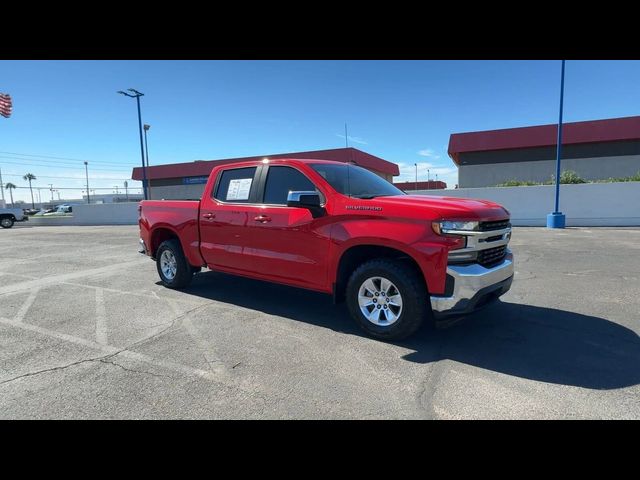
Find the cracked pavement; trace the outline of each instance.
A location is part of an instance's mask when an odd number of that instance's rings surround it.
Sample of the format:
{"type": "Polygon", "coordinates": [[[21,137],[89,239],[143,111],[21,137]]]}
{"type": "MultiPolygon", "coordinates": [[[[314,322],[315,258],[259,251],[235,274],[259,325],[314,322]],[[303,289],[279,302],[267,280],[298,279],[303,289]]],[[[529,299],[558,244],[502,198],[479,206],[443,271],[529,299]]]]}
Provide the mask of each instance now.
{"type": "Polygon", "coordinates": [[[515,228],[511,246],[516,256],[516,277],[512,290],[499,302],[449,328],[432,332],[426,329],[404,342],[386,343],[364,337],[350,318],[344,305],[334,306],[329,297],[311,292],[205,271],[184,291],[171,291],[160,286],[153,261],[137,253],[137,226],[81,227],[37,227],[22,225],[0,232],[0,418],[52,419],[65,418],[203,418],[224,419],[319,418],[440,419],[483,418],[640,418],[640,228],[572,228],[555,232],[540,228],[515,228]]]}

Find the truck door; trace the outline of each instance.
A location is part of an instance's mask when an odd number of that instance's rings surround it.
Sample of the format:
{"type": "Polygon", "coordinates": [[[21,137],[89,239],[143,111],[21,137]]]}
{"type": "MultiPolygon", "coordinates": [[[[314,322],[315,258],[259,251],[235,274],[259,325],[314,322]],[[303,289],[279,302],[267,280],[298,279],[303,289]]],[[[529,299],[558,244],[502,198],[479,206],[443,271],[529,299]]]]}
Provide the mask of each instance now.
{"type": "Polygon", "coordinates": [[[253,211],[247,219],[247,234],[243,236],[243,251],[252,271],[265,278],[315,289],[327,290],[328,257],[330,238],[330,224],[327,217],[313,218],[310,211],[304,208],[286,206],[289,191],[308,191],[319,190],[301,171],[291,166],[272,165],[264,167],[260,184],[264,186],[258,194],[257,200],[262,206],[253,211]]]}
{"type": "Polygon", "coordinates": [[[234,270],[247,270],[249,264],[243,252],[246,237],[249,233],[247,227],[251,225],[255,216],[257,188],[257,181],[262,169],[255,166],[251,167],[236,168],[230,167],[219,172],[211,196],[205,196],[201,199],[200,220],[201,253],[208,265],[234,270]]]}

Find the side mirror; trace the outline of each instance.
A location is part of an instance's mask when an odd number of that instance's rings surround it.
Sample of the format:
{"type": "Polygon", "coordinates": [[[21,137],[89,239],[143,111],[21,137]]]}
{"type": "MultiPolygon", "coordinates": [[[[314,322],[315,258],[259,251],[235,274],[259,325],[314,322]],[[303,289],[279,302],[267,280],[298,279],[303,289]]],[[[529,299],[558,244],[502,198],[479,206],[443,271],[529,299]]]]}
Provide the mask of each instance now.
{"type": "Polygon", "coordinates": [[[314,218],[324,215],[325,211],[323,207],[321,207],[321,199],[319,193],[315,191],[289,191],[287,199],[287,207],[293,207],[306,208],[310,210],[314,218]]]}

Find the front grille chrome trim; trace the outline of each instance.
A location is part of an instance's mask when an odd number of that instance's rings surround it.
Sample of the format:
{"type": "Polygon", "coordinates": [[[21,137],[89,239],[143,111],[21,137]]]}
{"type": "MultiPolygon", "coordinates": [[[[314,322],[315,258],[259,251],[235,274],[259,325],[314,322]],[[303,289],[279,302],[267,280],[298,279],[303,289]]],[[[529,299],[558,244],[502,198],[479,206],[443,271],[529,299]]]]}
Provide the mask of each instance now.
{"type": "Polygon", "coordinates": [[[509,219],[486,222],[480,222],[480,228],[487,228],[482,231],[461,231],[443,230],[443,233],[465,236],[466,240],[466,247],[449,251],[451,256],[449,264],[456,264],[477,263],[481,265],[493,265],[502,260],[505,256],[506,249],[511,237],[512,231],[511,223],[509,219]],[[477,258],[473,260],[465,261],[458,258],[465,255],[463,254],[477,252],[477,258]],[[495,227],[505,227],[496,230],[495,227]]]}
{"type": "Polygon", "coordinates": [[[511,227],[510,220],[508,219],[504,219],[506,220],[490,221],[480,222],[479,226],[481,231],[489,231],[502,230],[511,227]]]}

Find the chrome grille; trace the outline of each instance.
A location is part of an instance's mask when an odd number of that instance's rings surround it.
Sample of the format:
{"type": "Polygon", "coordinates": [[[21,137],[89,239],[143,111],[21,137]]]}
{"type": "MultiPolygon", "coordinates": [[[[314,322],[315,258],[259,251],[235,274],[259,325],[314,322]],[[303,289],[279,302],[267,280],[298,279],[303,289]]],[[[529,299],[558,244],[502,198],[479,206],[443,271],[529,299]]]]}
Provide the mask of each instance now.
{"type": "Polygon", "coordinates": [[[511,226],[508,218],[504,220],[480,222],[480,231],[486,231],[499,230],[507,228],[511,226]]]}
{"type": "Polygon", "coordinates": [[[506,245],[501,246],[478,251],[477,262],[485,267],[490,267],[496,265],[502,261],[506,254],[506,245]]]}

